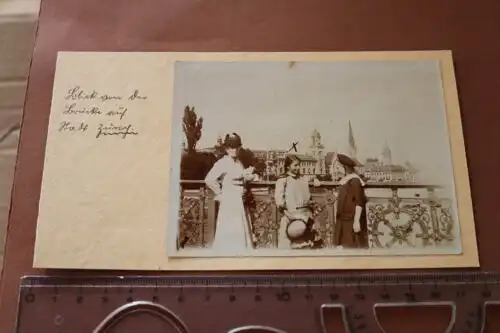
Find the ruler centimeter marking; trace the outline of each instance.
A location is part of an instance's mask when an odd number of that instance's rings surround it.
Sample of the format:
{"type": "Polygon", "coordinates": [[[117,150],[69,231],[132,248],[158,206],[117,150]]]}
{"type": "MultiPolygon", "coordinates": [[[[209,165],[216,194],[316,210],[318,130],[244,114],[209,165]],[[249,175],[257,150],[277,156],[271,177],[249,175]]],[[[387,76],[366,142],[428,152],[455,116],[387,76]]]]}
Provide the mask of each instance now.
{"type": "MultiPolygon", "coordinates": [[[[194,333],[263,332],[288,333],[310,332],[329,333],[325,317],[329,311],[337,310],[341,313],[346,333],[382,333],[375,310],[386,307],[444,306],[450,309],[452,317],[446,333],[481,333],[484,329],[486,307],[500,303],[500,273],[473,273],[340,274],[252,275],[172,276],[150,277],[133,276],[127,277],[42,277],[30,276],[22,279],[19,300],[18,333],[45,332],[72,333],[95,332],[109,332],[112,327],[131,324],[127,317],[136,313],[150,314],[139,322],[141,330],[152,332],[160,324],[150,318],[160,318],[168,332],[194,333]]],[[[122,326],[119,332],[128,332],[122,326]]]]}

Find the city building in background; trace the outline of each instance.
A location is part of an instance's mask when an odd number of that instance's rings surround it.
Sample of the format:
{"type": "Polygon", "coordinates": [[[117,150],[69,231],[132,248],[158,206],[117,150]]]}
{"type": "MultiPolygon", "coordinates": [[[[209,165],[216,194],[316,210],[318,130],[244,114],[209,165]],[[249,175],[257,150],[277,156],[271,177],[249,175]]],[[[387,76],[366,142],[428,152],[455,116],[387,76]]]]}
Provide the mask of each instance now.
{"type": "MultiPolygon", "coordinates": [[[[259,150],[253,150],[250,148],[257,158],[265,163],[266,167],[263,178],[274,179],[284,173],[284,160],[286,155],[292,153],[297,156],[300,162],[300,170],[303,175],[314,177],[320,177],[324,180],[337,181],[342,177],[342,170],[336,157],[338,152],[332,151],[325,151],[324,145],[321,140],[321,134],[314,128],[311,134],[309,143],[306,150],[293,151],[281,149],[259,150]]],[[[368,183],[393,182],[416,183],[418,170],[407,161],[402,165],[393,162],[391,150],[387,143],[382,147],[380,157],[367,157],[364,159],[360,159],[357,153],[356,142],[350,122],[348,128],[349,156],[357,160],[362,165],[357,167],[357,171],[364,176],[368,183]]],[[[216,147],[204,149],[203,151],[208,152],[216,152],[216,147]]]]}

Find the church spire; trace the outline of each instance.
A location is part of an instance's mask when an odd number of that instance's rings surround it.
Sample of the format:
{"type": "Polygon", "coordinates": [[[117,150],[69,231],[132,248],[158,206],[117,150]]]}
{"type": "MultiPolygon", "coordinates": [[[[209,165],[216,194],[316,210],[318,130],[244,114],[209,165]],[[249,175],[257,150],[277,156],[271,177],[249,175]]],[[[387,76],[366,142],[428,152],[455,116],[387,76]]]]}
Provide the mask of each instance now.
{"type": "Polygon", "coordinates": [[[353,158],[355,158],[357,153],[357,149],[356,145],[352,128],[350,120],[348,125],[349,127],[349,135],[348,139],[349,147],[349,155],[353,158]]]}
{"type": "Polygon", "coordinates": [[[383,153],[384,155],[392,153],[391,152],[391,151],[387,142],[387,140],[385,140],[383,149],[383,153]]]}
{"type": "Polygon", "coordinates": [[[387,165],[393,164],[392,163],[392,153],[387,142],[387,140],[385,140],[385,142],[382,153],[383,163],[387,165]]]}

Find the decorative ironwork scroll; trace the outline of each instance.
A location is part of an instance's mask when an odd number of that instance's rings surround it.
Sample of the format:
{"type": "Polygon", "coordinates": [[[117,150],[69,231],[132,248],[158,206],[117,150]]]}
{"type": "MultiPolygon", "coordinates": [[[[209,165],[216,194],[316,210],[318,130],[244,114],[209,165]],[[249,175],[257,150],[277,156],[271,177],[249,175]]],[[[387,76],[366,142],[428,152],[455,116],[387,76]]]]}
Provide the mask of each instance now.
{"type": "MultiPolygon", "coordinates": [[[[399,247],[414,248],[437,246],[451,242],[455,239],[455,228],[450,199],[446,198],[438,198],[433,187],[424,185],[418,186],[412,184],[411,189],[418,188],[426,190],[427,196],[400,197],[399,190],[407,188],[403,186],[376,186],[392,195],[383,197],[369,196],[367,207],[368,229],[371,248],[395,248],[399,247]]],[[[201,183],[189,182],[185,181],[189,186],[181,191],[181,206],[179,210],[179,247],[209,247],[216,227],[217,206],[210,191],[201,183]]],[[[252,190],[252,203],[247,206],[248,215],[252,228],[256,248],[277,248],[279,221],[281,217],[277,210],[274,200],[274,182],[255,184],[252,190]]],[[[326,247],[333,247],[333,233],[335,222],[335,201],[337,186],[333,185],[323,185],[312,192],[313,210],[313,215],[319,231],[326,247]]]]}

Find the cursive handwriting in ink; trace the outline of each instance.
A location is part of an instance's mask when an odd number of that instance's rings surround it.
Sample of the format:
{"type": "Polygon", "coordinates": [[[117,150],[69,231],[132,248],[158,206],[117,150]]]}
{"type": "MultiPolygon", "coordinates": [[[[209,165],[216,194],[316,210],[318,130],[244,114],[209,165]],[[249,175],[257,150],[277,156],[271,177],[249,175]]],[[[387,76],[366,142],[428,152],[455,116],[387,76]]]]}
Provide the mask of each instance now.
{"type": "Polygon", "coordinates": [[[77,103],[71,103],[73,104],[65,105],[65,108],[63,112],[64,115],[88,115],[92,116],[96,115],[100,115],[103,113],[102,112],[99,108],[95,106],[87,107],[77,107],[77,103]]]}
{"type": "Polygon", "coordinates": [[[100,138],[102,136],[118,136],[124,139],[128,136],[130,135],[134,136],[139,134],[137,130],[131,125],[115,125],[111,124],[107,125],[99,124],[98,128],[97,129],[96,138],[100,138]]]}
{"type": "Polygon", "coordinates": [[[113,100],[122,100],[122,97],[118,95],[101,94],[94,90],[89,92],[84,90],[79,86],[76,86],[70,89],[69,88],[67,95],[65,96],[65,100],[73,100],[71,101],[80,100],[94,100],[98,99],[102,102],[113,100]]]}
{"type": "Polygon", "coordinates": [[[120,96],[116,96],[104,94],[105,95],[101,95],[100,98],[101,101],[104,102],[112,100],[120,100],[123,98],[120,96]]]}
{"type": "Polygon", "coordinates": [[[147,98],[146,96],[142,96],[140,95],[138,90],[136,90],[138,89],[134,90],[133,94],[129,96],[128,100],[146,100],[147,98]]]}
{"type": "Polygon", "coordinates": [[[128,110],[128,109],[122,106],[120,106],[119,105],[118,110],[111,110],[107,112],[106,111],[106,116],[119,116],[120,120],[122,120],[125,116],[128,110]]]}
{"type": "Polygon", "coordinates": [[[85,122],[74,123],[67,121],[62,121],[59,126],[59,132],[83,132],[87,131],[88,127],[88,124],[83,123],[85,122]]]}
{"type": "Polygon", "coordinates": [[[82,90],[80,86],[76,86],[68,90],[66,97],[65,95],[65,100],[93,100],[97,98],[98,98],[98,94],[94,89],[90,92],[85,92],[87,91],[82,90]]]}

